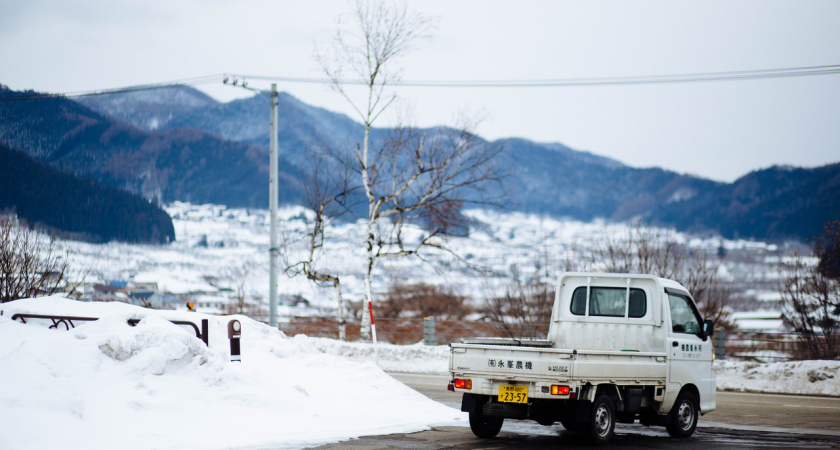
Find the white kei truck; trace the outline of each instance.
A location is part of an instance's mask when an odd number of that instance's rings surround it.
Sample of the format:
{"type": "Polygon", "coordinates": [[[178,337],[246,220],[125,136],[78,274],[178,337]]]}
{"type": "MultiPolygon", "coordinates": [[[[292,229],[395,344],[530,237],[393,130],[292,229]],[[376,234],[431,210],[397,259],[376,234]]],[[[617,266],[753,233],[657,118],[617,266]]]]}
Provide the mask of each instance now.
{"type": "Polygon", "coordinates": [[[469,413],[470,428],[478,438],[492,438],[498,434],[505,419],[530,419],[547,426],[559,421],[565,429],[582,431],[594,444],[606,444],[613,438],[615,422],[665,426],[671,436],[684,438],[692,435],[697,425],[698,415],[713,411],[716,405],[716,381],[713,367],[712,320],[703,320],[689,292],[677,282],[649,275],[593,273],[564,273],[559,277],[546,340],[502,338],[473,338],[450,344],[450,390],[463,393],[461,410],[469,413]]]}

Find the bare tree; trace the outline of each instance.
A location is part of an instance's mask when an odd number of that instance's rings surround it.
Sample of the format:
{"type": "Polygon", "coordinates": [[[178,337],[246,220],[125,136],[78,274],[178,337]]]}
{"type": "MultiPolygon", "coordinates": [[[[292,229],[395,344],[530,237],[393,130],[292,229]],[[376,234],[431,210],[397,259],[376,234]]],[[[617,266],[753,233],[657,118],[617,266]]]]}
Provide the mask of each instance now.
{"type": "Polygon", "coordinates": [[[335,291],[338,311],[337,323],[339,328],[339,340],[346,340],[346,318],[345,303],[342,297],[341,285],[339,276],[329,272],[318,264],[320,253],[324,246],[325,232],[328,226],[347,211],[347,200],[352,194],[352,189],[347,186],[351,178],[346,171],[348,166],[330,167],[330,159],[324,157],[324,153],[318,151],[319,145],[312,145],[303,174],[304,181],[303,186],[306,204],[314,213],[314,219],[306,233],[308,249],[306,258],[300,261],[290,261],[289,256],[293,253],[289,251],[290,238],[286,235],[283,240],[285,248],[284,257],[285,273],[290,276],[304,275],[311,281],[333,287],[335,291]]]}
{"type": "MultiPolygon", "coordinates": [[[[10,215],[1,215],[0,220],[0,303],[40,295],[50,295],[67,288],[66,277],[68,273],[68,262],[58,247],[54,237],[48,237],[10,215]]],[[[70,288],[75,289],[77,285],[70,288]]]]}
{"type": "Polygon", "coordinates": [[[256,263],[252,261],[244,261],[240,264],[231,266],[224,268],[222,278],[231,286],[233,303],[226,305],[226,314],[243,314],[252,317],[259,311],[255,304],[253,292],[249,289],[248,278],[256,267],[256,263]]]}
{"type": "MultiPolygon", "coordinates": [[[[542,278],[539,274],[531,279],[523,279],[517,266],[513,266],[511,270],[511,278],[502,295],[491,294],[483,307],[479,311],[484,317],[492,322],[497,333],[515,338],[546,338],[547,331],[555,296],[554,287],[550,284],[549,277],[542,278]]],[[[487,291],[492,292],[488,287],[487,291]]]]}
{"type": "Polygon", "coordinates": [[[376,305],[377,315],[386,318],[417,317],[427,317],[431,316],[446,320],[461,320],[473,311],[467,303],[467,298],[455,293],[450,289],[425,283],[406,284],[404,280],[397,279],[392,282],[388,290],[376,305]]]}
{"type": "Polygon", "coordinates": [[[835,220],[824,227],[824,235],[814,241],[814,253],[819,259],[818,265],[810,265],[799,255],[791,262],[782,266],[781,288],[783,316],[786,322],[800,337],[807,353],[812,359],[833,359],[840,358],[840,295],[840,268],[837,264],[840,258],[840,221],[835,220]]]}
{"type": "Polygon", "coordinates": [[[675,242],[668,232],[644,226],[641,221],[623,238],[619,237],[607,237],[595,248],[594,255],[595,261],[602,263],[608,272],[627,273],[653,274],[665,278],[676,278],[680,273],[684,265],[685,251],[679,244],[675,242]]]}
{"type": "Polygon", "coordinates": [[[596,247],[592,255],[593,263],[602,264],[607,272],[650,274],[678,281],[690,291],[704,318],[713,320],[717,325],[732,327],[728,321],[730,292],[728,284],[717,276],[720,263],[710,260],[702,250],[693,250],[675,240],[670,232],[648,227],[638,222],[635,228],[631,229],[624,239],[616,237],[607,237],[596,247]]]}
{"type": "Polygon", "coordinates": [[[380,259],[417,255],[422,247],[442,247],[439,237],[458,224],[461,216],[457,211],[467,199],[465,194],[469,189],[481,194],[484,183],[501,179],[491,164],[501,149],[487,145],[470,132],[471,127],[463,126],[459,129],[439,129],[428,135],[406,126],[397,126],[382,139],[373,139],[371,133],[373,124],[396,98],[393,87],[399,83],[399,68],[395,63],[412,48],[413,43],[431,29],[431,20],[423,15],[409,12],[405,6],[393,3],[358,1],[349,28],[338,27],[332,54],[318,53],[319,61],[333,88],[349,102],[364,125],[363,139],[347,154],[337,154],[336,159],[352,170],[367,202],[367,227],[364,245],[366,251],[365,274],[365,304],[362,310],[362,340],[370,339],[369,309],[372,301],[372,276],[380,259]],[[421,220],[432,227],[419,241],[407,242],[403,234],[404,224],[421,220]],[[364,95],[355,99],[348,88],[359,84],[363,86],[364,95]]]}

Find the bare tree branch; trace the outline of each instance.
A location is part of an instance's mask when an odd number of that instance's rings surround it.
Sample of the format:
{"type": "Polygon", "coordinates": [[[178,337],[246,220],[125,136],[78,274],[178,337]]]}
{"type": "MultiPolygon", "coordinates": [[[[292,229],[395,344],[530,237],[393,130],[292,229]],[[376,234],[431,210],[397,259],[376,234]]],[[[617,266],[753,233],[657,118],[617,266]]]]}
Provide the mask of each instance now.
{"type": "Polygon", "coordinates": [[[406,126],[397,126],[384,136],[372,136],[372,125],[394,102],[396,95],[392,88],[400,79],[400,69],[396,62],[412,48],[417,39],[424,37],[432,27],[432,19],[409,11],[405,5],[396,3],[357,1],[349,26],[339,25],[331,52],[318,51],[318,60],[333,88],[349,101],[365,126],[362,143],[356,145],[354,158],[341,156],[334,159],[345,164],[354,162],[344,173],[357,173],[356,181],[347,185],[360,184],[367,202],[367,227],[364,246],[366,252],[365,271],[365,289],[366,305],[362,309],[363,318],[362,339],[370,339],[369,306],[372,301],[372,277],[378,261],[383,258],[393,258],[417,255],[422,248],[442,246],[436,239],[464,221],[459,211],[469,190],[481,195],[484,183],[502,180],[491,163],[500,150],[477,139],[470,129],[438,129],[424,134],[406,126]],[[407,243],[402,232],[404,225],[425,218],[427,225],[435,225],[428,235],[416,242],[407,243]],[[365,97],[354,99],[343,82],[343,77],[348,71],[364,84],[365,97]]]}
{"type": "Polygon", "coordinates": [[[54,237],[48,237],[10,215],[1,215],[0,220],[0,303],[28,297],[54,294],[66,288],[69,266],[66,258],[61,254],[54,237]]]}

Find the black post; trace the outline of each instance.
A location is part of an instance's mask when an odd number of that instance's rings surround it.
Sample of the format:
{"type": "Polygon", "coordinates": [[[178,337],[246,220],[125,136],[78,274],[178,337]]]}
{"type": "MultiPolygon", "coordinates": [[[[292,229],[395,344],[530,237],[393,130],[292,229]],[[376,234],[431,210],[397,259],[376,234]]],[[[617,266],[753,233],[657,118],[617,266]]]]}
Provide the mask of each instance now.
{"type": "Polygon", "coordinates": [[[241,323],[237,320],[230,320],[228,324],[228,336],[230,341],[231,357],[231,361],[241,361],[240,341],[241,331],[241,323]]]}
{"type": "Polygon", "coordinates": [[[202,333],[202,339],[205,344],[205,345],[209,347],[209,320],[207,319],[202,319],[202,330],[201,335],[202,333]]]}

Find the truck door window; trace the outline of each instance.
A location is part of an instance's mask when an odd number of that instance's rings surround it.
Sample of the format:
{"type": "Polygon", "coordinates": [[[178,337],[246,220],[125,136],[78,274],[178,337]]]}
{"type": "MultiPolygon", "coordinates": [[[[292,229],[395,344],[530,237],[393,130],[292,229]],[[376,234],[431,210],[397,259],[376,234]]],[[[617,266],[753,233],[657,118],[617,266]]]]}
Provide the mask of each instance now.
{"type": "MultiPolygon", "coordinates": [[[[629,309],[627,305],[627,288],[602,287],[590,287],[589,316],[620,317],[626,317],[625,312],[632,318],[639,318],[646,315],[646,296],[643,290],[634,288],[630,290],[630,298],[629,309]]],[[[587,288],[582,286],[575,289],[572,296],[571,311],[573,315],[586,315],[586,300],[587,288]]]]}
{"type": "Polygon", "coordinates": [[[668,295],[672,326],[672,331],[678,333],[693,334],[698,335],[701,329],[700,325],[701,321],[694,305],[686,296],[670,293],[668,295]]]}

